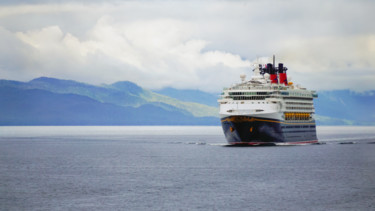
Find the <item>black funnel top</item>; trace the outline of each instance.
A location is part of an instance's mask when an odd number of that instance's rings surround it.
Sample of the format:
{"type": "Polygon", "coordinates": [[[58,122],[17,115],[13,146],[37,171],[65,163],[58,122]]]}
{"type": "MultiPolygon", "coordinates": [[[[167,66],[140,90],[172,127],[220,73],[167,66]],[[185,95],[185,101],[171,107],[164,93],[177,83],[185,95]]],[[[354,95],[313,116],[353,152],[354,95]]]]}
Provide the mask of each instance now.
{"type": "Polygon", "coordinates": [[[284,70],[282,69],[284,69],[283,64],[284,63],[279,63],[278,66],[278,71],[279,73],[283,73],[284,70]]]}

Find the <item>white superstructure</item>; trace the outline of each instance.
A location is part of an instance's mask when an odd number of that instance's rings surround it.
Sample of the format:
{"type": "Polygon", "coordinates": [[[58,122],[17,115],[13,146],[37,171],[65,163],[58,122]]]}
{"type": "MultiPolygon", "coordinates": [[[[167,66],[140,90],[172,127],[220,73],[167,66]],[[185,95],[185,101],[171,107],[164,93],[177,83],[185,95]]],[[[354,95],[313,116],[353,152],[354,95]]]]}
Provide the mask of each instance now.
{"type": "Polygon", "coordinates": [[[229,88],[224,88],[221,98],[218,101],[220,105],[220,117],[223,118],[230,116],[244,116],[261,117],[282,120],[307,120],[312,118],[315,111],[313,104],[313,98],[317,97],[316,92],[307,90],[299,86],[295,86],[290,82],[286,85],[283,83],[271,83],[271,81],[268,73],[261,74],[259,65],[256,65],[252,78],[248,81],[244,80],[244,76],[241,75],[242,82],[234,85],[229,88]]]}

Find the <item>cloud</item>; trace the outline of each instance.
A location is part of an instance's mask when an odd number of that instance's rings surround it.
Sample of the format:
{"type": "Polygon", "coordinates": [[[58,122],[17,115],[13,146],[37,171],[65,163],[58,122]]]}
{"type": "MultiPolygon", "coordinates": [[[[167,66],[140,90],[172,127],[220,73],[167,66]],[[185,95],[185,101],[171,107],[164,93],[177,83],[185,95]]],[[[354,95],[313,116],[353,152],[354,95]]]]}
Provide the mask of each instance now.
{"type": "Polygon", "coordinates": [[[73,3],[45,3],[8,5],[0,7],[0,41],[3,47],[0,52],[4,56],[0,61],[0,78],[27,80],[41,76],[57,77],[82,81],[95,84],[110,83],[121,80],[131,80],[145,87],[155,89],[169,86],[219,92],[221,88],[238,81],[239,75],[244,73],[251,74],[251,62],[258,56],[271,56],[276,53],[276,59],[289,67],[289,73],[294,81],[312,89],[338,89],[347,88],[357,90],[365,90],[374,89],[375,65],[373,57],[375,49],[375,28],[366,22],[375,18],[370,8],[374,6],[373,1],[361,1],[341,3],[334,1],[323,1],[303,2],[290,0],[281,2],[268,0],[261,1],[113,1],[109,3],[100,1],[73,3]]]}
{"type": "MultiPolygon", "coordinates": [[[[36,30],[15,33],[16,37],[25,44],[29,45],[30,57],[34,64],[29,66],[30,70],[35,70],[35,78],[40,74],[58,77],[71,77],[85,82],[104,83],[109,83],[119,80],[132,80],[143,86],[151,88],[161,88],[165,86],[173,86],[183,88],[191,88],[191,83],[198,88],[204,89],[207,84],[200,83],[199,75],[208,71],[215,76],[215,67],[228,70],[250,68],[250,62],[242,59],[239,55],[234,55],[230,53],[221,51],[203,51],[209,42],[197,39],[191,39],[191,26],[186,22],[167,19],[140,21],[128,23],[114,22],[110,16],[103,16],[92,29],[88,32],[85,40],[80,40],[72,34],[63,32],[58,26],[51,26],[36,30]]],[[[213,91],[212,87],[205,90],[213,91]]]]}
{"type": "Polygon", "coordinates": [[[289,47],[280,52],[280,56],[284,61],[288,61],[289,65],[290,73],[296,75],[301,83],[320,89],[345,89],[350,88],[357,91],[375,89],[371,82],[375,79],[375,60],[373,59],[375,54],[375,35],[358,35],[356,36],[334,37],[335,36],[320,37],[309,39],[294,40],[290,41],[289,47]],[[318,86],[314,85],[314,81],[319,81],[318,86]]]}

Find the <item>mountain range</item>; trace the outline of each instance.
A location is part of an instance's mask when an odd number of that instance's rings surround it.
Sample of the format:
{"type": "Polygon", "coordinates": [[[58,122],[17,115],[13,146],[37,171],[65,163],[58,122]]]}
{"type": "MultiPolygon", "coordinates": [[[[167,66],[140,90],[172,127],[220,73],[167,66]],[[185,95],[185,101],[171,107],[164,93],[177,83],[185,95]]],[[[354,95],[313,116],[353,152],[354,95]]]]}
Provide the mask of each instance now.
{"type": "Polygon", "coordinates": [[[70,80],[64,80],[53,78],[41,77],[28,82],[24,82],[5,80],[0,80],[0,121],[0,125],[217,125],[219,121],[217,114],[217,108],[199,103],[179,101],[179,100],[144,89],[133,83],[128,81],[123,81],[108,85],[95,86],[70,80]]]}
{"type": "MultiPolygon", "coordinates": [[[[111,84],[93,85],[70,80],[65,80],[54,78],[42,77],[26,82],[7,80],[0,80],[0,125],[220,125],[217,102],[218,94],[207,93],[197,90],[182,90],[171,88],[166,88],[159,90],[151,90],[145,89],[129,81],[122,81],[111,84]]],[[[318,125],[375,125],[375,112],[373,108],[375,104],[375,91],[370,91],[363,93],[358,93],[347,90],[319,91],[319,97],[315,101],[316,114],[318,125]]]]}
{"type": "Polygon", "coordinates": [[[318,98],[314,100],[315,110],[317,118],[317,123],[321,125],[375,125],[375,91],[356,92],[349,90],[332,90],[330,91],[322,91],[318,92],[318,98]]]}

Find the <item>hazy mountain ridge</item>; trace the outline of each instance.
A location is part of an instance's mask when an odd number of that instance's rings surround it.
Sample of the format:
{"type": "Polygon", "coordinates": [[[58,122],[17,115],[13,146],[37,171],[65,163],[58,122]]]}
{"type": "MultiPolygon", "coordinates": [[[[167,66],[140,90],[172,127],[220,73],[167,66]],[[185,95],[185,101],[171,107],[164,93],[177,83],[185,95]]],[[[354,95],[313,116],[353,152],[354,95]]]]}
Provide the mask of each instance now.
{"type": "Polygon", "coordinates": [[[142,96],[147,100],[147,101],[155,103],[162,102],[183,110],[187,111],[195,116],[199,117],[212,116],[217,117],[220,115],[218,114],[219,110],[218,107],[214,107],[206,105],[193,102],[186,102],[167,96],[156,93],[154,93],[151,91],[145,91],[142,96]]]}
{"type": "Polygon", "coordinates": [[[124,106],[137,106],[146,102],[141,98],[133,95],[127,92],[123,92],[115,89],[111,89],[104,87],[87,84],[70,80],[65,80],[53,78],[44,77],[40,77],[32,80],[28,82],[23,82],[4,80],[0,80],[0,86],[7,86],[24,89],[38,89],[45,90],[56,93],[65,94],[69,93],[76,94],[89,97],[97,100],[101,102],[106,102],[124,106]]]}
{"type": "Polygon", "coordinates": [[[52,78],[42,77],[30,81],[28,84],[33,88],[42,89],[57,93],[71,93],[86,96],[97,100],[101,102],[105,102],[123,106],[139,106],[147,102],[140,97],[136,95],[134,90],[136,89],[137,85],[127,81],[123,82],[118,82],[114,84],[104,87],[87,84],[70,80],[64,80],[52,78]],[[127,91],[121,91],[121,84],[128,84],[129,90],[127,91]]]}
{"type": "Polygon", "coordinates": [[[0,87],[0,98],[2,102],[0,105],[0,125],[215,125],[219,119],[212,117],[208,117],[198,118],[176,110],[166,110],[160,107],[150,104],[146,104],[136,108],[128,106],[120,106],[108,103],[102,103],[91,98],[85,96],[74,94],[61,94],[39,89],[22,89],[11,87],[0,87]]]}
{"type": "Polygon", "coordinates": [[[361,93],[359,92],[354,92],[350,90],[332,90],[330,91],[319,91],[318,94],[319,94],[318,98],[314,100],[315,109],[318,117],[318,123],[323,124],[327,124],[331,125],[335,124],[344,125],[375,125],[375,91],[373,90],[361,93]]]}
{"type": "MultiPolygon", "coordinates": [[[[26,82],[0,80],[0,99],[2,103],[0,107],[2,116],[1,125],[34,124],[81,125],[117,125],[144,125],[149,124],[153,125],[178,124],[198,124],[219,125],[218,108],[209,105],[217,105],[217,94],[211,94],[196,90],[181,90],[168,88],[154,92],[143,88],[129,81],[122,81],[107,85],[97,86],[70,80],[64,80],[53,78],[42,77],[26,82]]],[[[347,90],[334,90],[330,91],[318,91],[319,97],[314,100],[318,125],[375,125],[375,112],[373,108],[375,104],[375,91],[370,91],[363,93],[358,93],[347,90]]]]}
{"type": "Polygon", "coordinates": [[[64,80],[53,78],[41,77],[27,82],[10,81],[6,80],[0,80],[0,86],[10,86],[19,88],[30,89],[32,88],[41,89],[57,93],[71,93],[86,96],[104,103],[109,103],[122,106],[129,106],[138,107],[145,104],[153,104],[156,106],[165,107],[165,105],[169,105],[182,112],[187,112],[192,114],[197,117],[205,117],[214,116],[218,117],[218,108],[211,106],[190,102],[185,102],[144,89],[129,81],[121,81],[109,85],[97,86],[69,80],[64,80]]]}
{"type": "Polygon", "coordinates": [[[208,93],[198,90],[185,90],[187,89],[182,90],[176,89],[169,87],[159,90],[154,90],[154,92],[167,96],[183,101],[188,102],[192,102],[206,105],[211,106],[217,106],[217,100],[219,96],[219,94],[214,94],[208,93]]]}
{"type": "Polygon", "coordinates": [[[205,115],[193,115],[194,113],[188,110],[195,110],[203,111],[200,108],[208,107],[207,111],[216,109],[203,105],[191,105],[191,103],[178,101],[169,97],[160,95],[144,89],[133,83],[128,81],[122,81],[110,85],[98,86],[82,83],[70,80],[62,80],[54,78],[41,77],[27,82],[22,82],[6,80],[0,80],[0,90],[1,94],[0,99],[3,103],[0,107],[3,114],[3,118],[0,122],[1,125],[90,125],[112,125],[116,124],[125,125],[169,125],[173,124],[184,125],[189,125],[203,124],[214,125],[219,123],[218,118],[210,116],[211,112],[205,115]],[[182,109],[178,107],[187,107],[187,109],[182,109]]]}

